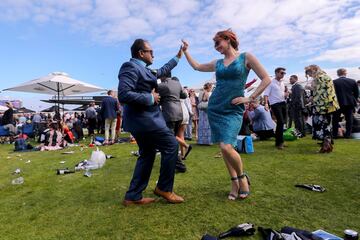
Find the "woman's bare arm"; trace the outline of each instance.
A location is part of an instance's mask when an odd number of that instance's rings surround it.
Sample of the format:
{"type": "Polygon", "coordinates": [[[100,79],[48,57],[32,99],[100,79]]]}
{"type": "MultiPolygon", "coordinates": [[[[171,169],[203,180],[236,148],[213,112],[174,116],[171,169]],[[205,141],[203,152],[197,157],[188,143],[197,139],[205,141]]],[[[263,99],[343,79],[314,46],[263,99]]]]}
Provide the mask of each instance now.
{"type": "Polygon", "coordinates": [[[189,43],[182,39],[183,45],[182,49],[186,58],[188,62],[193,68],[195,70],[203,72],[214,72],[215,70],[216,59],[208,63],[202,64],[198,63],[190,54],[188,50],[189,43]]]}

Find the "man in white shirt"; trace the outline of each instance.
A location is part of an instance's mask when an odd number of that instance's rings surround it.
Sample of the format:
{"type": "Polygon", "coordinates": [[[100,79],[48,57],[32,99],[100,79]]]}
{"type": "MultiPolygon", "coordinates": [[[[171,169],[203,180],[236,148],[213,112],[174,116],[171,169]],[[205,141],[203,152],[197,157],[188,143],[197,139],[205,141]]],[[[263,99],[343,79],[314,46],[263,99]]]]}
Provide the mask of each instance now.
{"type": "Polygon", "coordinates": [[[286,73],[286,69],[282,67],[275,68],[275,77],[272,81],[270,85],[264,90],[265,110],[269,110],[269,104],[276,119],[275,146],[280,150],[284,149],[283,130],[286,117],[286,112],[285,91],[285,87],[283,82],[283,78],[286,73]]]}

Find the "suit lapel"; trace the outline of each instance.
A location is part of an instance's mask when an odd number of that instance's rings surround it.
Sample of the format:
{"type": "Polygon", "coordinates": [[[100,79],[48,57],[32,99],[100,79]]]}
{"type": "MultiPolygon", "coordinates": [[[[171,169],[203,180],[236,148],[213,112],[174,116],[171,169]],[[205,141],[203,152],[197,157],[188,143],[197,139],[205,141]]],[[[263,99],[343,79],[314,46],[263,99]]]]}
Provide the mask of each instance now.
{"type": "Polygon", "coordinates": [[[150,68],[146,67],[145,67],[142,65],[137,61],[133,59],[130,60],[130,61],[138,66],[138,68],[148,76],[151,80],[155,80],[156,81],[157,79],[156,74],[156,70],[151,70],[150,68]],[[154,73],[151,72],[154,71],[154,73]]]}

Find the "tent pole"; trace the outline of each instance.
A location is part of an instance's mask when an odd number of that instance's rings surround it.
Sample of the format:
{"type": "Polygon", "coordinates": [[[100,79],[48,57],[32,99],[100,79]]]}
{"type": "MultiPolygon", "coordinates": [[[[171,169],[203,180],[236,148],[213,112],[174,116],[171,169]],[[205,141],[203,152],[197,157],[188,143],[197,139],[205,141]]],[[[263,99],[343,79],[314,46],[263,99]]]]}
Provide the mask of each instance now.
{"type": "Polygon", "coordinates": [[[58,106],[58,112],[60,115],[60,84],[61,83],[57,82],[57,86],[58,100],[58,104],[57,102],[58,106]]]}

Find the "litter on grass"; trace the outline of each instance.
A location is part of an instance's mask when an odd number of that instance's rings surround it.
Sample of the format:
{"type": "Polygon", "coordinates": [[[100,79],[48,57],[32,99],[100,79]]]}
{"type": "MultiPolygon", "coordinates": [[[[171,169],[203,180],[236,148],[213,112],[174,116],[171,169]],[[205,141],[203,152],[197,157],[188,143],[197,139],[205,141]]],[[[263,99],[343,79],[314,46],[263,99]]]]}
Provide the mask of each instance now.
{"type": "Polygon", "coordinates": [[[22,177],[18,177],[20,178],[13,179],[11,183],[14,185],[19,185],[24,183],[24,178],[22,177]]]}

